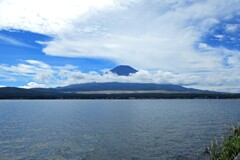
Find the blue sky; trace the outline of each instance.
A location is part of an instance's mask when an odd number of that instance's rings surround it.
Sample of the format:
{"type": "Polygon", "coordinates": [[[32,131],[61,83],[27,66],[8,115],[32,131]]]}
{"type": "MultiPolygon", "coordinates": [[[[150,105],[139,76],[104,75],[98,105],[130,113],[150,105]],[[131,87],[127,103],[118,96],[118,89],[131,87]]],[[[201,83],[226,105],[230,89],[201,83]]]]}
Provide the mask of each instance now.
{"type": "Polygon", "coordinates": [[[232,92],[240,92],[240,9],[238,0],[229,1],[225,0],[165,0],[127,0],[91,0],[87,2],[82,0],[56,1],[38,0],[34,1],[28,0],[2,0],[0,4],[0,86],[14,86],[26,88],[41,87],[53,87],[86,82],[107,82],[112,81],[154,83],[172,83],[202,89],[232,92]],[[129,64],[140,71],[128,77],[117,76],[107,71],[120,64],[129,64]]]}

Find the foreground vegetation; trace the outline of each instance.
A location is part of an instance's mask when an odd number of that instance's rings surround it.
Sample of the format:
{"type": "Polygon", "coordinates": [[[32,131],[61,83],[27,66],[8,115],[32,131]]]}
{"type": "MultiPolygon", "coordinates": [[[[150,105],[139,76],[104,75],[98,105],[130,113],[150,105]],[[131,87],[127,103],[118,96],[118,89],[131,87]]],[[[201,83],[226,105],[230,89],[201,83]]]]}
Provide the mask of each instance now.
{"type": "Polygon", "coordinates": [[[211,144],[210,150],[210,154],[211,160],[235,160],[238,156],[240,153],[240,126],[238,125],[234,127],[232,127],[231,131],[231,135],[227,137],[225,137],[222,143],[218,143],[216,139],[213,140],[211,144]]]}

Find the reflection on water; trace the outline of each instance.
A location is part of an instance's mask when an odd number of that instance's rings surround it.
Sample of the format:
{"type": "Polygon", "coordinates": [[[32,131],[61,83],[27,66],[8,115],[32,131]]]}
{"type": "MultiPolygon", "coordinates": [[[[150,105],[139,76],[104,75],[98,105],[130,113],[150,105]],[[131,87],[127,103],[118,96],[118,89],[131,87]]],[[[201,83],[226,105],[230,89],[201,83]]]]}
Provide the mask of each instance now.
{"type": "Polygon", "coordinates": [[[218,136],[226,132],[229,125],[239,120],[240,110],[240,100],[114,100],[112,101],[106,100],[32,100],[0,101],[0,159],[57,159],[78,159],[90,160],[94,159],[103,160],[155,160],[176,159],[180,160],[195,159],[205,159],[203,153],[204,150],[214,136],[218,136]]]}

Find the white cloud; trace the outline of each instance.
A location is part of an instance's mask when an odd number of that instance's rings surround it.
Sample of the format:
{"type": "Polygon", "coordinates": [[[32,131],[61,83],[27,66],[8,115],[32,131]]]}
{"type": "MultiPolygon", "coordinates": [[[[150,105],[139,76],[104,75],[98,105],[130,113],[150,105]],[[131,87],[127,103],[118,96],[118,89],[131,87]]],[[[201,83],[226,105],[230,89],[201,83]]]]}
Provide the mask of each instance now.
{"type": "Polygon", "coordinates": [[[30,80],[28,79],[33,80],[38,83],[42,83],[46,84],[50,82],[54,77],[54,71],[51,66],[43,62],[34,60],[27,60],[16,65],[12,65],[0,64],[0,73],[6,76],[5,81],[11,82],[22,81],[28,81],[30,80]]]}
{"type": "Polygon", "coordinates": [[[36,1],[28,0],[20,0],[22,1],[14,0],[2,0],[0,3],[0,15],[1,15],[0,19],[1,23],[0,22],[0,27],[8,29],[9,28],[27,30],[40,33],[54,34],[70,26],[74,19],[78,17],[83,15],[90,10],[95,9],[100,9],[106,6],[113,5],[113,0],[97,0],[99,1],[91,0],[86,1],[84,0],[63,0],[59,1],[55,0],[34,0],[36,1]]]}
{"type": "Polygon", "coordinates": [[[27,89],[34,88],[46,88],[48,87],[44,84],[39,84],[35,82],[29,82],[29,84],[28,82],[26,86],[19,86],[19,88],[23,88],[27,89]]]}
{"type": "Polygon", "coordinates": [[[35,0],[37,1],[25,0],[20,1],[14,0],[3,0],[0,4],[0,28],[10,28],[26,30],[36,32],[53,36],[53,40],[49,42],[37,42],[42,44],[46,44],[46,48],[43,51],[48,55],[54,56],[73,57],[107,58],[118,63],[123,63],[147,69],[151,68],[154,69],[175,70],[175,68],[185,70],[191,68],[203,68],[214,69],[219,67],[220,60],[211,54],[205,54],[204,57],[193,46],[199,39],[209,28],[218,23],[220,18],[227,17],[240,9],[238,0],[226,1],[227,0],[189,1],[179,1],[175,0],[167,1],[127,0],[104,0],[96,1],[92,0],[86,1],[81,0],[59,1],[35,0]]]}
{"type": "Polygon", "coordinates": [[[74,84],[84,83],[95,82],[116,82],[137,83],[148,83],[169,84],[175,84],[188,85],[196,83],[198,79],[199,81],[199,77],[194,76],[186,74],[175,74],[170,72],[156,71],[152,71],[152,72],[145,70],[140,70],[136,73],[129,76],[119,76],[110,72],[98,73],[93,71],[88,73],[84,73],[78,70],[73,71],[69,70],[59,70],[57,73],[58,81],[58,85],[63,86],[74,84]]]}
{"type": "Polygon", "coordinates": [[[11,72],[18,75],[23,75],[29,73],[35,73],[33,69],[34,67],[29,65],[23,64],[19,64],[16,66],[10,66],[5,64],[1,64],[0,67],[0,69],[7,72],[11,72]]]}
{"type": "Polygon", "coordinates": [[[226,3],[226,1],[193,1],[190,6],[183,2],[173,1],[137,1],[133,4],[129,4],[123,9],[116,9],[112,10],[108,9],[94,12],[89,12],[85,18],[80,17],[74,18],[73,26],[56,35],[55,40],[44,43],[48,46],[42,50],[48,55],[54,56],[71,57],[107,58],[121,64],[127,64],[147,69],[161,69],[174,71],[175,69],[184,70],[191,68],[206,69],[215,69],[221,66],[221,60],[213,54],[202,54],[194,48],[195,44],[208,29],[219,22],[219,18],[227,15],[240,8],[236,6],[237,0],[226,3]]]}
{"type": "Polygon", "coordinates": [[[7,86],[0,85],[0,88],[3,88],[7,86]]]}
{"type": "Polygon", "coordinates": [[[207,45],[209,44],[203,43],[199,43],[198,46],[199,49],[210,50],[213,48],[207,45]]]}
{"type": "Polygon", "coordinates": [[[7,71],[5,72],[13,73],[15,75],[25,75],[39,73],[51,73],[53,72],[50,66],[47,64],[43,62],[32,60],[26,60],[25,63],[20,63],[17,65],[11,65],[1,64],[0,66],[0,70],[7,71]]]}
{"type": "Polygon", "coordinates": [[[44,73],[40,72],[37,72],[34,77],[34,80],[37,82],[45,83],[49,83],[52,79],[53,77],[53,73],[50,71],[44,73]]]}
{"type": "Polygon", "coordinates": [[[240,26],[239,24],[230,24],[226,25],[226,31],[229,32],[233,32],[237,31],[240,26]]]}
{"type": "MultiPolygon", "coordinates": [[[[232,69],[230,73],[227,68],[223,70],[224,69],[220,69],[213,71],[195,71],[191,73],[180,73],[170,72],[158,70],[154,71],[150,71],[141,69],[136,73],[129,76],[119,76],[110,72],[106,69],[100,73],[93,71],[86,73],[82,72],[75,66],[70,65],[60,66],[50,66],[46,63],[45,65],[50,67],[42,67],[42,65],[36,65],[36,63],[27,63],[30,61],[25,61],[19,64],[10,66],[8,65],[0,65],[0,72],[4,72],[4,75],[11,77],[20,81],[28,81],[27,85],[19,87],[26,88],[36,88],[41,87],[45,88],[61,86],[65,86],[73,84],[85,83],[94,82],[119,82],[142,83],[172,84],[184,85],[184,86],[196,88],[203,89],[207,88],[220,91],[225,91],[230,88],[232,88],[228,91],[237,91],[232,89],[240,83],[240,79],[239,70],[232,69]]],[[[231,51],[226,50],[226,53],[234,55],[238,54],[239,56],[231,56],[228,63],[240,66],[236,62],[240,59],[240,54],[237,52],[232,53],[231,51]]],[[[42,64],[43,62],[37,60],[38,64],[42,64]]],[[[36,62],[33,59],[32,62],[36,62]]]]}
{"type": "Polygon", "coordinates": [[[26,62],[32,65],[36,66],[40,68],[46,69],[47,68],[51,68],[49,65],[43,62],[34,60],[27,60],[24,62],[26,62]]]}
{"type": "Polygon", "coordinates": [[[224,37],[224,35],[221,35],[219,34],[214,36],[219,39],[223,39],[224,37]]]}

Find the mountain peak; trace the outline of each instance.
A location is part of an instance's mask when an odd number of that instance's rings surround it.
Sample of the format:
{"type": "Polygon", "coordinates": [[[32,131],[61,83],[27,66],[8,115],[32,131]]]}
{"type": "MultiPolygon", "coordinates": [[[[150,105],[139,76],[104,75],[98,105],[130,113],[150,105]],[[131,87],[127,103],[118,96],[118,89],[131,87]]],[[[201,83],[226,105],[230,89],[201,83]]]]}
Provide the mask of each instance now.
{"type": "Polygon", "coordinates": [[[115,69],[110,70],[111,72],[121,76],[129,76],[130,74],[138,72],[138,71],[130,66],[126,65],[120,65],[114,68],[115,69]]]}

